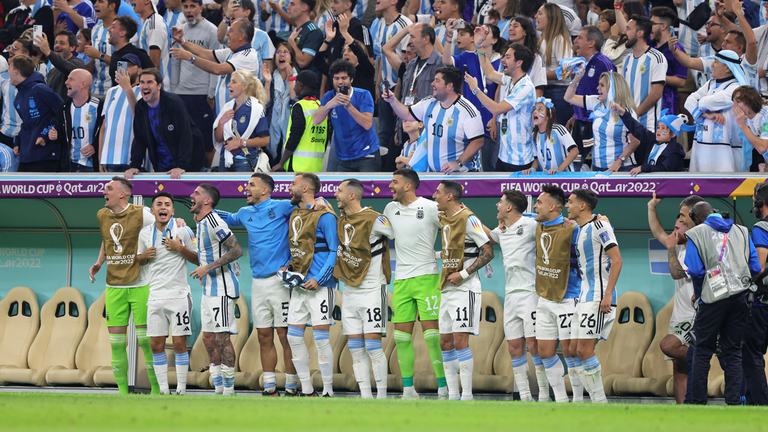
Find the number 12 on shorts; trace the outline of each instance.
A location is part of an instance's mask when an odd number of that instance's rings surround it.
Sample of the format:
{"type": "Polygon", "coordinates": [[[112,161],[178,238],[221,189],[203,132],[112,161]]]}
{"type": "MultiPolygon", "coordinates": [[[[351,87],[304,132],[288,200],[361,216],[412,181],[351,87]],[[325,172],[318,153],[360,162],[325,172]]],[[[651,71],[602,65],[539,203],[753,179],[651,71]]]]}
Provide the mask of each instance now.
{"type": "Polygon", "coordinates": [[[429,296],[425,298],[425,301],[427,305],[427,311],[435,310],[439,310],[438,297],[436,296],[429,296]],[[432,299],[430,303],[430,298],[432,299]]]}

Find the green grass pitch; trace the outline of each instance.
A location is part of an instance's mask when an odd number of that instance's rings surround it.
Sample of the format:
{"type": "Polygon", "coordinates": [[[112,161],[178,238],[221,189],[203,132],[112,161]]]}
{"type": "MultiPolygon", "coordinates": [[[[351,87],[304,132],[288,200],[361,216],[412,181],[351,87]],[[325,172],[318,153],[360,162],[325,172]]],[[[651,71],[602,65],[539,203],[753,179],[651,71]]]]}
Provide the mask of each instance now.
{"type": "Polygon", "coordinates": [[[500,401],[453,402],[429,400],[405,401],[390,399],[384,401],[341,398],[332,399],[189,396],[107,395],[44,393],[0,393],[0,420],[3,431],[18,430],[73,431],[96,430],[108,432],[119,430],[138,432],[155,430],[184,432],[190,430],[243,431],[266,430],[279,432],[414,431],[420,432],[521,431],[609,431],[614,432],[649,431],[755,431],[768,430],[768,410],[763,408],[710,406],[702,407],[649,404],[616,404],[600,405],[582,404],[528,403],[500,401]]]}

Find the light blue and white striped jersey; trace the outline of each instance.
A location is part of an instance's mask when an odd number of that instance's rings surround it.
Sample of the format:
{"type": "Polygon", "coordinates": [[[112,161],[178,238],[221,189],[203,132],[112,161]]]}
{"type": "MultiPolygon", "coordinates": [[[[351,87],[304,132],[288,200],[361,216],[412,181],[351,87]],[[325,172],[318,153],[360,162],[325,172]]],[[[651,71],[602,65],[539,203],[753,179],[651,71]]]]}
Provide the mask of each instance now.
{"type": "MultiPolygon", "coordinates": [[[[649,47],[647,51],[637,59],[631,53],[625,57],[624,63],[622,69],[622,74],[627,82],[632,93],[636,105],[640,106],[650,94],[653,84],[665,85],[668,64],[664,55],[654,48],[649,47]]],[[[651,131],[655,131],[662,108],[662,99],[660,96],[656,104],[638,118],[639,123],[651,131]]]]}
{"type": "MultiPolygon", "coordinates": [[[[758,58],[757,63],[759,68],[765,68],[768,63],[768,25],[762,25],[762,21],[761,22],[761,26],[753,30],[758,44],[758,58]]],[[[768,80],[764,76],[759,78],[759,85],[758,90],[765,99],[768,94],[768,80]]],[[[760,11],[761,21],[763,20],[766,13],[765,9],[761,7],[760,11]]]]}
{"type": "Polygon", "coordinates": [[[512,19],[508,19],[502,18],[498,21],[497,26],[500,31],[500,36],[504,39],[509,40],[509,27],[512,19]]]}
{"type": "Polygon", "coordinates": [[[535,150],[532,135],[533,122],[532,115],[535,104],[536,93],[534,85],[530,77],[525,75],[513,84],[510,76],[504,75],[502,82],[505,92],[500,95],[501,104],[507,103],[512,109],[499,116],[499,153],[498,157],[502,162],[513,165],[526,165],[533,162],[535,150]]]}
{"type": "MultiPolygon", "coordinates": [[[[450,42],[446,46],[447,28],[444,22],[440,22],[434,28],[436,35],[437,40],[439,40],[444,47],[450,46],[450,42]]],[[[454,48],[452,55],[457,55],[461,54],[462,50],[456,45],[454,48]]],[[[458,32],[454,31],[453,38],[454,39],[457,37],[457,33],[458,32]]]]}
{"type": "MultiPolygon", "coordinates": [[[[102,126],[103,134],[103,143],[100,158],[100,165],[126,165],[130,163],[130,150],[133,140],[133,116],[130,109],[125,92],[120,86],[114,86],[107,91],[102,110],[103,122],[102,126]]],[[[140,98],[140,89],[138,85],[132,88],[138,101],[140,98]]]]}
{"type": "MultiPolygon", "coordinates": [[[[746,122],[753,133],[759,138],[763,140],[768,140],[768,106],[764,105],[759,113],[754,118],[750,119],[748,118],[746,122]]],[[[752,163],[752,149],[754,148],[740,131],[740,135],[743,143],[742,171],[748,171],[752,163]]]]}
{"type": "Polygon", "coordinates": [[[418,147],[426,142],[426,130],[423,130],[418,139],[415,141],[404,144],[400,156],[407,157],[413,157],[418,147]]]}
{"type": "MultiPolygon", "coordinates": [[[[363,17],[368,5],[368,0],[358,0],[357,4],[353,12],[352,11],[352,16],[362,21],[363,17]]],[[[373,30],[372,27],[371,30],[373,30]]]]}
{"type": "Polygon", "coordinates": [[[17,112],[13,104],[16,96],[16,87],[10,84],[8,71],[0,73],[0,96],[2,99],[2,114],[0,126],[0,132],[6,136],[11,137],[15,137],[20,133],[22,121],[17,112]]]}
{"type": "Polygon", "coordinates": [[[73,102],[70,107],[70,114],[72,121],[70,148],[70,160],[74,163],[89,167],[93,167],[92,158],[81,155],[81,149],[86,146],[91,145],[98,150],[98,142],[94,142],[94,132],[98,116],[99,99],[94,96],[92,96],[82,107],[76,107],[73,102]]]}
{"type": "MultiPolygon", "coordinates": [[[[554,124],[552,130],[551,134],[548,138],[545,133],[539,133],[536,141],[537,149],[537,158],[539,167],[544,171],[552,169],[557,169],[563,164],[572,148],[578,148],[571,135],[566,128],[558,124],[554,124]]],[[[574,171],[572,162],[564,171],[574,171]]]]}
{"type": "MultiPolygon", "coordinates": [[[[400,14],[389,26],[384,19],[379,20],[379,24],[374,39],[374,47],[378,47],[379,52],[380,52],[382,80],[387,79],[389,82],[392,89],[398,81],[398,71],[394,69],[382,54],[381,47],[391,38],[403,28],[412,23],[410,19],[400,14]]],[[[407,34],[398,46],[396,50],[397,55],[402,58],[402,52],[406,50],[410,38],[407,34]]]]}
{"type": "MultiPolygon", "coordinates": [[[[222,257],[229,249],[224,244],[230,237],[234,235],[225,222],[215,212],[211,212],[198,222],[196,234],[197,242],[197,252],[200,266],[205,266],[212,263],[222,257]]],[[[240,296],[239,282],[233,270],[237,261],[213,270],[201,279],[203,295],[236,298],[240,296]]]]}
{"type": "MultiPolygon", "coordinates": [[[[440,102],[432,97],[428,97],[409,107],[410,112],[413,117],[424,123],[426,134],[426,142],[428,171],[439,172],[445,163],[456,161],[463,153],[470,142],[484,136],[484,127],[480,113],[466,98],[460,96],[447,108],[443,108],[440,102]]],[[[477,153],[471,161],[464,165],[469,170],[480,170],[479,161],[477,153]]]]}
{"type": "MultiPolygon", "coordinates": [[[[614,162],[622,153],[624,149],[629,143],[629,132],[618,114],[608,111],[604,116],[595,118],[592,124],[594,139],[593,162],[593,167],[604,170],[610,167],[614,162]]],[[[597,95],[589,95],[585,97],[585,108],[589,111],[595,111],[600,103],[597,95]]],[[[625,160],[623,165],[626,166],[636,165],[634,154],[625,160]]],[[[633,112],[632,117],[637,118],[636,114],[633,112]]]]}
{"type": "MultiPolygon", "coordinates": [[[[272,9],[268,3],[266,3],[266,11],[269,15],[268,21],[262,21],[259,16],[261,9],[260,4],[256,4],[257,11],[258,11],[255,17],[258,22],[258,27],[267,32],[273,30],[278,34],[285,32],[290,32],[292,28],[283,18],[283,17],[272,9]]],[[[276,3],[287,13],[287,6],[289,2],[288,0],[277,0],[276,3]]],[[[259,0],[259,3],[265,0],[259,0]]]]}
{"type": "MultiPolygon", "coordinates": [[[[256,50],[259,59],[264,60],[270,60],[274,58],[275,48],[267,33],[260,29],[256,28],[254,32],[254,36],[251,44],[253,49],[256,50]]],[[[261,67],[258,67],[258,78],[262,80],[261,67]]]]}
{"type": "MultiPolygon", "coordinates": [[[[100,96],[105,95],[108,89],[113,86],[109,72],[109,64],[101,61],[98,58],[94,60],[94,67],[95,71],[93,77],[93,82],[91,88],[92,93],[100,96]]],[[[92,46],[105,55],[110,56],[114,53],[114,48],[109,42],[109,34],[107,28],[105,28],[101,19],[92,30],[92,46]]]]}
{"type": "Polygon", "coordinates": [[[740,84],[734,79],[718,83],[714,78],[688,97],[685,103],[685,107],[697,121],[696,126],[690,160],[689,172],[738,172],[741,165],[741,158],[743,149],[741,140],[738,139],[740,130],[736,125],[733,113],[732,93],[740,84]],[[722,114],[725,119],[725,125],[720,125],[711,119],[699,119],[700,114],[709,112],[722,114]]]}
{"type": "MultiPolygon", "coordinates": [[[[681,22],[679,26],[679,43],[683,45],[685,52],[690,54],[691,57],[697,57],[699,52],[700,45],[697,36],[697,32],[681,22]]],[[[695,7],[702,3],[705,0],[684,0],[682,6],[677,7],[678,16],[681,18],[687,19],[688,15],[693,11],[695,7]]]]}
{"type": "Polygon", "coordinates": [[[163,78],[163,89],[171,89],[171,58],[169,54],[169,43],[168,30],[164,20],[159,14],[154,13],[149,17],[142,21],[139,33],[139,42],[138,47],[144,50],[149,56],[151,47],[158,47],[161,51],[161,57],[159,70],[163,78]]]}
{"type": "Polygon", "coordinates": [[[329,9],[315,20],[315,24],[318,29],[325,35],[325,26],[328,21],[335,21],[335,18],[331,9],[329,9]]]}
{"type": "Polygon", "coordinates": [[[420,1],[420,5],[417,14],[431,15],[435,14],[432,6],[432,2],[429,0],[413,0],[416,1],[420,1]]]}
{"type": "Polygon", "coordinates": [[[173,11],[168,8],[165,13],[164,20],[166,24],[168,35],[168,40],[169,44],[173,44],[172,33],[172,27],[183,28],[188,22],[182,10],[177,11],[173,11]]]}
{"type": "MultiPolygon", "coordinates": [[[[234,69],[234,71],[241,70],[247,70],[256,76],[261,68],[261,63],[257,52],[249,45],[244,45],[233,52],[228,48],[219,49],[213,51],[213,56],[218,63],[229,63],[234,69]]],[[[231,100],[227,86],[231,79],[231,74],[219,75],[218,82],[216,88],[215,98],[216,114],[220,112],[225,104],[231,100]]]]}
{"type": "MultiPolygon", "coordinates": [[[[741,61],[740,65],[744,73],[748,85],[758,89],[759,83],[758,84],[760,78],[758,74],[758,68],[756,64],[750,64],[747,60],[745,54],[740,57],[741,61]]],[[[712,66],[716,57],[713,55],[701,58],[705,74],[711,76],[713,70],[712,66]]]]}
{"type": "MultiPolygon", "coordinates": [[[[372,38],[379,33],[378,32],[379,24],[382,18],[375,18],[371,24],[370,29],[370,34],[372,38]]],[[[380,45],[376,44],[374,39],[373,43],[374,59],[377,62],[381,54],[380,48],[381,49],[380,45]]]]}
{"type": "MultiPolygon", "coordinates": [[[[579,303],[601,301],[607,288],[611,262],[607,255],[607,250],[618,246],[612,226],[607,222],[598,221],[595,215],[592,220],[580,228],[577,243],[577,252],[582,279],[579,303]]],[[[612,304],[616,304],[616,291],[615,288],[612,292],[612,304]]]]}
{"type": "Polygon", "coordinates": [[[587,19],[587,25],[596,26],[597,26],[600,18],[599,15],[595,13],[591,10],[589,10],[587,14],[586,21],[587,19]]]}
{"type": "Polygon", "coordinates": [[[0,143],[0,172],[17,172],[19,160],[18,159],[13,152],[11,148],[4,144],[0,143]]]}
{"type": "MultiPolygon", "coordinates": [[[[697,88],[700,88],[706,84],[711,78],[711,74],[704,72],[691,69],[692,74],[697,88]]],[[[703,58],[707,57],[714,56],[718,51],[713,48],[709,42],[700,45],[698,52],[698,57],[703,58]]]]}

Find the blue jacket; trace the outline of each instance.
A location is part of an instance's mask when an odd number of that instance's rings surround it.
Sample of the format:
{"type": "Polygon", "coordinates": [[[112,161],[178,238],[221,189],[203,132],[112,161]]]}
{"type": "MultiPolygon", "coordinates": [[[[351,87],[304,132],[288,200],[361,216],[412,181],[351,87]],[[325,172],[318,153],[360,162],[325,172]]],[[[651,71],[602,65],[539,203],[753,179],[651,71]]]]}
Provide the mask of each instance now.
{"type": "Polygon", "coordinates": [[[339,243],[337,231],[337,218],[332,214],[324,214],[319,218],[316,230],[316,236],[315,247],[328,246],[329,251],[325,252],[314,252],[313,261],[307,274],[305,280],[315,279],[320,287],[335,287],[337,282],[333,275],[339,243]]]}
{"type": "Polygon", "coordinates": [[[26,163],[59,159],[61,150],[59,145],[51,143],[48,137],[48,133],[55,124],[57,111],[63,102],[62,98],[46,85],[45,79],[39,72],[33,72],[30,76],[16,87],[17,91],[14,106],[22,122],[21,130],[14,142],[14,147],[20,147],[20,163],[26,163]],[[42,137],[47,145],[44,146],[36,145],[37,137],[42,137]]]}
{"type": "MultiPolygon", "coordinates": [[[[656,159],[656,164],[650,164],[648,160],[642,161],[641,166],[641,172],[658,172],[662,171],[675,172],[682,172],[684,168],[685,149],[676,141],[669,141],[666,147],[656,159]]],[[[647,155],[650,156],[655,146],[659,144],[656,139],[655,132],[650,131],[643,126],[627,111],[621,118],[630,133],[647,147],[647,155]]]]}

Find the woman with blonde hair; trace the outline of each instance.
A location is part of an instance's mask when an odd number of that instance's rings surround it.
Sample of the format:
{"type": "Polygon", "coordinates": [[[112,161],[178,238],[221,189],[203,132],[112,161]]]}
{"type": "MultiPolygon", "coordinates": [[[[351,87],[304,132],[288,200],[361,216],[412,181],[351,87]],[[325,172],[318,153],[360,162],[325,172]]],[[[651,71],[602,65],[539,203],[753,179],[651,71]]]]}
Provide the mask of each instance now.
{"type": "Polygon", "coordinates": [[[627,82],[620,73],[613,71],[601,73],[596,95],[581,96],[575,94],[578,84],[583,77],[584,73],[575,76],[572,82],[568,87],[564,98],[566,102],[593,112],[589,116],[594,120],[592,124],[594,139],[592,166],[594,171],[629,171],[638,165],[633,154],[641,142],[630,134],[617,112],[611,110],[612,104],[617,104],[629,112],[633,118],[637,118],[636,112],[637,108],[627,82]]]}
{"type": "Polygon", "coordinates": [[[266,119],[264,105],[267,100],[266,93],[261,83],[250,71],[238,70],[233,73],[228,87],[231,100],[226,103],[214,122],[214,140],[216,149],[220,152],[219,172],[252,172],[251,164],[248,162],[245,149],[248,149],[253,165],[258,161],[259,150],[269,144],[269,125],[266,119]]]}
{"type": "Polygon", "coordinates": [[[573,115],[573,107],[563,100],[569,80],[560,80],[556,72],[561,60],[572,57],[573,50],[570,36],[562,10],[557,4],[547,3],[540,7],[535,17],[536,29],[542,33],[538,43],[538,51],[543,60],[546,71],[547,85],[544,90],[544,97],[551,100],[556,108],[556,122],[560,124],[566,124],[573,115]]]}

